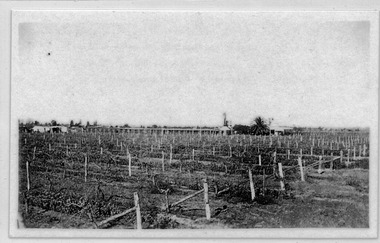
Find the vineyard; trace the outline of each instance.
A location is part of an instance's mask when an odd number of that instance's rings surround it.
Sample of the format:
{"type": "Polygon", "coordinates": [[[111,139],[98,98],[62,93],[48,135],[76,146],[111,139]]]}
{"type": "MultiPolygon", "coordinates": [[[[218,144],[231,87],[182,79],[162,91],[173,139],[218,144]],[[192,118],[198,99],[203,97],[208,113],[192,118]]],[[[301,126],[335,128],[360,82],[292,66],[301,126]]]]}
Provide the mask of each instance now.
{"type": "Polygon", "coordinates": [[[327,132],[282,136],[256,136],[240,135],[222,136],[214,134],[182,134],[174,133],[160,134],[97,132],[86,132],[79,133],[19,133],[19,211],[23,218],[25,226],[29,228],[92,228],[145,229],[184,228],[265,228],[288,227],[369,227],[369,134],[361,132],[327,132]]]}

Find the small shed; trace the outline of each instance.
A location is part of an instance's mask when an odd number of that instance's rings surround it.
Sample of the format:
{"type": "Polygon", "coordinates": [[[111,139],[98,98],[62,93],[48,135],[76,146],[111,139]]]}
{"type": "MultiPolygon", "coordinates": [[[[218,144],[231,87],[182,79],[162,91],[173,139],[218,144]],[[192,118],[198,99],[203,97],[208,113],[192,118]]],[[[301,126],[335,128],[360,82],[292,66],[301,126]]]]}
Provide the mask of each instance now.
{"type": "Polygon", "coordinates": [[[219,133],[223,135],[230,135],[232,133],[232,129],[231,128],[227,126],[224,126],[219,128],[219,133]]]}

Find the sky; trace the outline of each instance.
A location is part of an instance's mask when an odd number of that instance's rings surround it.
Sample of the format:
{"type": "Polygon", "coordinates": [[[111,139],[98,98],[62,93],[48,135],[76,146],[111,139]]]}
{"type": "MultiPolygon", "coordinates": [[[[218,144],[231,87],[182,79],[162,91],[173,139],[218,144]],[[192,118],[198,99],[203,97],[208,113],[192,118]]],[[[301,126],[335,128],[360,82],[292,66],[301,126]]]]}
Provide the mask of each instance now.
{"type": "Polygon", "coordinates": [[[377,98],[377,83],[371,79],[370,60],[370,22],[365,20],[343,20],[320,16],[316,13],[309,14],[233,12],[125,12],[121,11],[85,12],[78,11],[74,16],[71,12],[44,13],[45,17],[34,21],[33,13],[27,21],[19,21],[13,42],[12,83],[12,111],[21,119],[66,122],[79,120],[109,124],[188,126],[222,126],[224,111],[233,124],[248,124],[257,116],[274,119],[274,123],[282,125],[342,127],[369,126],[368,118],[373,117],[374,103],[377,98]]]}

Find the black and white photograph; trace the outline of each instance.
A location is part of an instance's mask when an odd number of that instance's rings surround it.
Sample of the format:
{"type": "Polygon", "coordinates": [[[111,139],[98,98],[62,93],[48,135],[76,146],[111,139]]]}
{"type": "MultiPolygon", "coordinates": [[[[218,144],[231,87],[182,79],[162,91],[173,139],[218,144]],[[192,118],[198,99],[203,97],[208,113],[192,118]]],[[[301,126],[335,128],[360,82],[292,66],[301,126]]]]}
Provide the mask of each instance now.
{"type": "Polygon", "coordinates": [[[304,11],[232,11],[104,10],[13,10],[12,15],[12,35],[10,107],[11,117],[11,181],[10,220],[15,235],[41,230],[40,236],[55,237],[48,232],[59,232],[63,229],[75,230],[75,237],[86,231],[92,236],[116,231],[118,237],[160,235],[170,232],[188,237],[218,237],[239,236],[242,232],[251,237],[270,237],[269,232],[278,232],[279,237],[295,236],[308,237],[313,229],[328,229],[315,237],[333,237],[337,233],[340,237],[373,236],[378,226],[378,186],[370,183],[378,180],[377,140],[378,132],[378,43],[379,13],[374,11],[304,11]]]}

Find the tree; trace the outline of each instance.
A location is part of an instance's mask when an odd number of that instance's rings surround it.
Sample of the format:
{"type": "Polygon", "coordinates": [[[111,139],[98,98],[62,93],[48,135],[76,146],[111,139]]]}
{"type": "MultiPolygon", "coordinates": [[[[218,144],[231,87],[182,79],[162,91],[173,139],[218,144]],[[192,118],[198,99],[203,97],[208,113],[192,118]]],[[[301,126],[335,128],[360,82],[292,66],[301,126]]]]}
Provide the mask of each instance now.
{"type": "Polygon", "coordinates": [[[158,126],[157,125],[153,125],[152,128],[158,128],[158,126]]]}
{"type": "Polygon", "coordinates": [[[249,134],[250,132],[250,127],[246,125],[244,125],[236,124],[233,128],[234,131],[238,134],[249,134]]]}
{"type": "Polygon", "coordinates": [[[40,124],[37,120],[36,122],[35,120],[34,125],[39,125],[40,124]]]}
{"type": "Polygon", "coordinates": [[[86,126],[87,127],[91,126],[90,125],[89,121],[87,121],[86,126]]]}
{"type": "Polygon", "coordinates": [[[51,123],[52,126],[57,126],[57,122],[54,120],[52,120],[51,123]]]}
{"type": "Polygon", "coordinates": [[[72,119],[70,122],[70,127],[73,127],[74,125],[74,121],[72,119]]]}
{"type": "Polygon", "coordinates": [[[94,121],[93,125],[96,126],[98,125],[97,121],[94,121]]]}
{"type": "Polygon", "coordinates": [[[268,125],[262,117],[259,116],[255,118],[251,124],[251,133],[257,135],[265,135],[269,133],[269,127],[268,125]]]}

